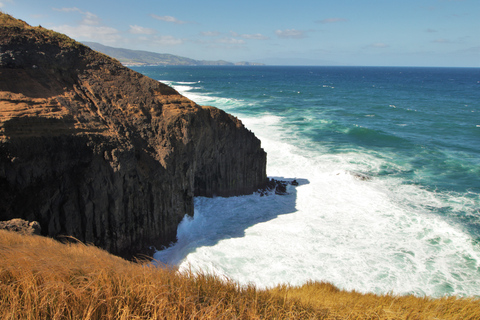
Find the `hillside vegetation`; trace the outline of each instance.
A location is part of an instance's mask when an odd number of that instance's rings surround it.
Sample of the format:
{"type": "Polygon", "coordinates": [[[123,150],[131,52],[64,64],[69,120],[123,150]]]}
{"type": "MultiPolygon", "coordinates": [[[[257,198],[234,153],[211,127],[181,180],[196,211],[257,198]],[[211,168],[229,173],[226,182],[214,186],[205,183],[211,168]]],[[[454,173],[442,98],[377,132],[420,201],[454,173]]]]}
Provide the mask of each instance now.
{"type": "Polygon", "coordinates": [[[4,37],[8,37],[8,34],[17,32],[19,30],[24,30],[28,37],[37,41],[49,41],[56,44],[61,48],[77,48],[83,45],[63,34],[41,27],[33,27],[22,21],[0,11],[0,27],[4,37]]]}
{"type": "Polygon", "coordinates": [[[25,236],[11,232],[0,230],[0,313],[3,319],[480,319],[480,302],[475,299],[449,297],[441,299],[420,298],[411,296],[400,297],[389,295],[383,296],[342,291],[328,283],[311,282],[299,287],[281,286],[267,290],[261,290],[252,285],[243,287],[226,278],[207,274],[179,273],[174,268],[152,266],[147,262],[132,263],[112,255],[95,247],[78,243],[62,244],[52,239],[38,236],[25,236]]]}

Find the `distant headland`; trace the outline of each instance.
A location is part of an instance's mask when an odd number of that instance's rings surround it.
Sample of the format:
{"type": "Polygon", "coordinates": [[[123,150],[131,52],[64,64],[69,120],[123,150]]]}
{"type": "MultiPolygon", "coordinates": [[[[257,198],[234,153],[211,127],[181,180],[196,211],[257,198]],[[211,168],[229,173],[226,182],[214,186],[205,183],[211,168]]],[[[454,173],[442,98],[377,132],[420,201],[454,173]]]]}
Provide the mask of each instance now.
{"type": "Polygon", "coordinates": [[[170,54],[164,54],[146,51],[126,49],[124,48],[118,48],[107,46],[94,42],[82,42],[86,45],[93,49],[116,59],[125,66],[191,66],[197,65],[199,66],[204,65],[212,66],[216,65],[221,66],[258,66],[265,65],[261,63],[247,62],[243,61],[234,63],[223,60],[210,61],[206,60],[197,60],[193,59],[170,54]]]}

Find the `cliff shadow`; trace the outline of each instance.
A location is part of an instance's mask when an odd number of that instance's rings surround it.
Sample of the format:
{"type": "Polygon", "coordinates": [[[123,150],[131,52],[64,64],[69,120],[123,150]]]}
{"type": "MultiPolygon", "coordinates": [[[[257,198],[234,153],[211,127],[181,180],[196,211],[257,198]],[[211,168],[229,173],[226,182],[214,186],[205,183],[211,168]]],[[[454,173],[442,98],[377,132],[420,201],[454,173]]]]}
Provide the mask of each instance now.
{"type": "Polygon", "coordinates": [[[193,218],[185,217],[177,229],[177,242],[168,247],[155,253],[154,260],[170,265],[179,265],[188,254],[195,252],[198,248],[214,246],[223,240],[246,237],[246,230],[256,225],[270,221],[282,215],[289,214],[297,211],[296,206],[298,188],[310,183],[307,179],[298,179],[279,177],[270,177],[274,179],[286,182],[286,194],[276,194],[274,190],[269,191],[264,195],[260,192],[245,196],[229,197],[216,197],[212,198],[200,197],[195,197],[195,213],[193,218]],[[296,181],[297,185],[292,185],[292,181],[296,181]]]}

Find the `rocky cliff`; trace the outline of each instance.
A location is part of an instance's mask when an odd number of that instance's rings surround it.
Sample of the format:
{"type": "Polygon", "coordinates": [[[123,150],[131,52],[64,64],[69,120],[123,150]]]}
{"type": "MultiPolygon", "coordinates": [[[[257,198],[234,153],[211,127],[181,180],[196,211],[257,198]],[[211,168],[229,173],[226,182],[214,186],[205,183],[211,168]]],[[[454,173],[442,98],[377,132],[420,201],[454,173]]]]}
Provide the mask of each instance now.
{"type": "Polygon", "coordinates": [[[203,107],[182,96],[172,88],[124,67],[117,61],[80,44],[65,36],[40,27],[33,27],[0,12],[0,220],[19,218],[40,222],[42,234],[54,237],[67,235],[103,248],[115,254],[127,257],[142,252],[149,246],[159,247],[175,240],[177,226],[185,214],[193,215],[193,196],[227,196],[251,193],[266,183],[266,155],[260,145],[260,141],[234,117],[214,107],[203,107]]]}

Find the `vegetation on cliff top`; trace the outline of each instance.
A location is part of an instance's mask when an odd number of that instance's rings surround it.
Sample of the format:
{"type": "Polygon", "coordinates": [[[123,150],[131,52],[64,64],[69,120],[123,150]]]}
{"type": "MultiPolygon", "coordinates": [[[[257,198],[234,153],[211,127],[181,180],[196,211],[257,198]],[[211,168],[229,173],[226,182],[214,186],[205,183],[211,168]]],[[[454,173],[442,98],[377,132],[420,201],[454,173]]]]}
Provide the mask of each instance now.
{"type": "Polygon", "coordinates": [[[0,230],[0,313],[4,319],[348,319],[480,319],[480,302],[475,299],[449,297],[440,299],[421,298],[410,296],[377,295],[343,291],[327,283],[312,282],[299,287],[280,286],[272,289],[260,290],[253,285],[241,286],[226,278],[206,274],[180,273],[171,268],[164,267],[156,268],[145,264],[128,262],[95,247],[79,243],[62,244],[51,239],[38,236],[24,236],[11,232],[0,230]]]}
{"type": "Polygon", "coordinates": [[[0,11],[0,28],[3,28],[2,32],[9,33],[8,29],[28,31],[30,33],[30,37],[34,37],[36,41],[43,40],[49,40],[47,41],[57,44],[61,48],[77,48],[84,45],[61,33],[56,32],[52,30],[41,27],[33,27],[24,22],[0,11]]]}
{"type": "Polygon", "coordinates": [[[25,22],[21,20],[14,18],[11,16],[0,11],[0,26],[6,27],[10,27],[25,28],[30,26],[25,22]]]}

